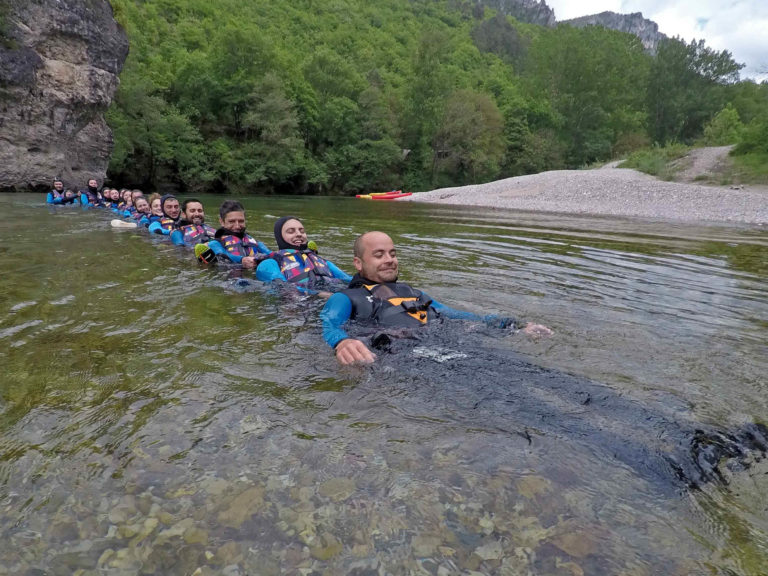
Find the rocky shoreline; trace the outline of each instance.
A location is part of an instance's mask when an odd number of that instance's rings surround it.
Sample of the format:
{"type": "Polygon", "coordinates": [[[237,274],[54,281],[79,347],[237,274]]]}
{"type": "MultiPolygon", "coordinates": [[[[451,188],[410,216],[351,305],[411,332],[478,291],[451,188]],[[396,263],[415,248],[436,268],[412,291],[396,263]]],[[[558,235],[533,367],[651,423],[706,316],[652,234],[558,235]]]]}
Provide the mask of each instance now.
{"type": "Polygon", "coordinates": [[[426,202],[552,213],[633,217],[680,221],[748,223],[763,225],[768,224],[768,186],[752,186],[736,189],[725,186],[716,187],[687,183],[662,181],[634,170],[618,168],[609,165],[597,170],[562,170],[510,178],[485,184],[441,189],[416,194],[400,201],[426,202]]]}

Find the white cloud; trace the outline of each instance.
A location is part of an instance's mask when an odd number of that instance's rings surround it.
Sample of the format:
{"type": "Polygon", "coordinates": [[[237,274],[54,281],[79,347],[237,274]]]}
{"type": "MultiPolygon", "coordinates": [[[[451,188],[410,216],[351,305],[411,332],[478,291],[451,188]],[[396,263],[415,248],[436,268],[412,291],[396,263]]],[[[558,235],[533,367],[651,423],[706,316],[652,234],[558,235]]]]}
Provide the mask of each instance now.
{"type": "Polygon", "coordinates": [[[671,37],[679,36],[686,41],[703,38],[709,47],[716,50],[728,50],[736,61],[747,65],[741,75],[759,80],[768,80],[768,1],[764,0],[546,0],[548,5],[554,9],[558,20],[562,20],[607,11],[622,13],[642,12],[645,17],[656,22],[661,32],[671,37]]]}

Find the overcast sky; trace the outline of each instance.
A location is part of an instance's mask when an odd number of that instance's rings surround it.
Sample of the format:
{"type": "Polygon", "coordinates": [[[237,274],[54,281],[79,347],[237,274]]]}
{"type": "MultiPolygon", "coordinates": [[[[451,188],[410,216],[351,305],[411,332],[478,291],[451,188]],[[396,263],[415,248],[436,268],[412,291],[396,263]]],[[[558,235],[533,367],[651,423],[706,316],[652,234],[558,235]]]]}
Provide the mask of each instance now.
{"type": "Polygon", "coordinates": [[[546,0],[547,5],[554,9],[558,21],[605,11],[624,13],[642,12],[643,16],[658,23],[660,31],[670,37],[679,36],[688,42],[693,39],[704,39],[708,47],[718,50],[729,50],[735,61],[747,65],[741,72],[741,77],[768,81],[768,0],[546,0]]]}

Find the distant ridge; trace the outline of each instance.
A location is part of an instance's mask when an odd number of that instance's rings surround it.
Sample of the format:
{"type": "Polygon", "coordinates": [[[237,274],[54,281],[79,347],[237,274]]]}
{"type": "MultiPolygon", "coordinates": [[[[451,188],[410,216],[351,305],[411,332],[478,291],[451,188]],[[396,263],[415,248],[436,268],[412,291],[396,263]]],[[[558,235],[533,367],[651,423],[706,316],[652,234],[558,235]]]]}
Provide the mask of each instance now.
{"type": "Polygon", "coordinates": [[[609,29],[630,33],[638,37],[649,52],[655,53],[659,42],[667,37],[659,32],[658,24],[643,17],[642,13],[620,14],[613,12],[607,11],[597,14],[584,16],[557,22],[561,24],[567,24],[579,28],[593,25],[602,26],[609,29]]]}
{"type": "Polygon", "coordinates": [[[599,13],[561,21],[557,20],[554,10],[546,4],[545,0],[479,0],[482,5],[496,10],[503,14],[511,16],[522,22],[549,27],[553,27],[559,24],[567,24],[578,28],[594,25],[633,34],[639,38],[647,51],[655,54],[659,42],[667,36],[659,32],[658,24],[643,17],[642,13],[621,14],[609,11],[599,13]]]}

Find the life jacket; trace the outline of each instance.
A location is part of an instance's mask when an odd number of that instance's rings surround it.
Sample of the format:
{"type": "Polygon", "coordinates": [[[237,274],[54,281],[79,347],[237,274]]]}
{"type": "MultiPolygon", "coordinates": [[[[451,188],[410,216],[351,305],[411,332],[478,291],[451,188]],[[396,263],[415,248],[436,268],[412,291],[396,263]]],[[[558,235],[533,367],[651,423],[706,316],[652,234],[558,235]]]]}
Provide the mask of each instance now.
{"type": "Polygon", "coordinates": [[[206,242],[214,238],[216,231],[214,228],[204,223],[201,225],[188,224],[181,226],[180,230],[181,230],[184,236],[184,243],[188,245],[195,245],[199,243],[206,242]]]}
{"type": "Polygon", "coordinates": [[[60,192],[55,189],[50,189],[50,195],[51,193],[53,199],[59,199],[64,200],[65,196],[65,191],[61,190],[63,191],[60,192]]]}
{"type": "Polygon", "coordinates": [[[97,193],[99,192],[94,193],[89,189],[84,189],[86,190],[81,190],[80,194],[85,195],[89,203],[96,206],[103,206],[104,202],[103,198],[97,193]]]}
{"type": "Polygon", "coordinates": [[[248,234],[245,234],[242,239],[235,235],[231,234],[229,235],[220,235],[217,239],[228,253],[235,256],[246,257],[251,257],[256,256],[258,242],[248,234]]]}
{"type": "Polygon", "coordinates": [[[348,289],[342,292],[349,297],[352,303],[352,318],[364,321],[369,321],[380,326],[395,327],[418,327],[426,324],[437,316],[437,312],[431,305],[431,300],[426,299],[421,291],[413,289],[409,284],[395,282],[380,284],[364,284],[358,287],[348,289]]]}
{"type": "Polygon", "coordinates": [[[163,230],[169,231],[169,232],[177,228],[177,220],[172,219],[168,217],[164,217],[159,220],[161,226],[163,230]]]}
{"type": "Polygon", "coordinates": [[[301,251],[293,249],[287,249],[272,253],[270,257],[274,258],[280,267],[280,270],[287,282],[296,283],[308,280],[313,281],[319,276],[332,278],[333,275],[325,260],[317,255],[314,251],[310,250],[301,251]]]}

